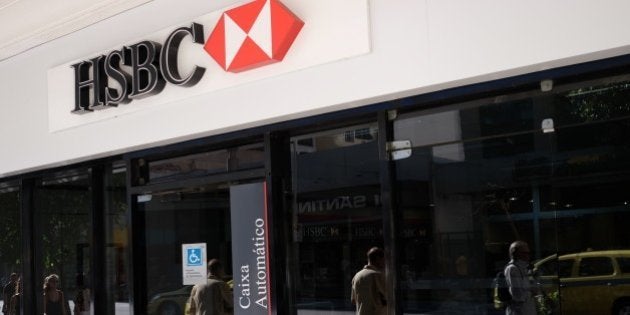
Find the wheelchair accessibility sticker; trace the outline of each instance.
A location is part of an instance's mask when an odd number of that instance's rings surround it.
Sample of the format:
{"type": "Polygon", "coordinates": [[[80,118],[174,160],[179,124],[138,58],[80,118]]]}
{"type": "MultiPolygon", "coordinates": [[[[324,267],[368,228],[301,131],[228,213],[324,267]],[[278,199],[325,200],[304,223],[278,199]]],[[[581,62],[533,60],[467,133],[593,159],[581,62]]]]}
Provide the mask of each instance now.
{"type": "Polygon", "coordinates": [[[202,257],[201,248],[188,248],[187,251],[187,256],[188,266],[201,266],[203,265],[201,257],[202,257]]]}
{"type": "Polygon", "coordinates": [[[182,244],[182,273],[183,285],[191,285],[205,283],[207,276],[206,262],[207,263],[206,243],[196,243],[194,244],[182,244]]]}

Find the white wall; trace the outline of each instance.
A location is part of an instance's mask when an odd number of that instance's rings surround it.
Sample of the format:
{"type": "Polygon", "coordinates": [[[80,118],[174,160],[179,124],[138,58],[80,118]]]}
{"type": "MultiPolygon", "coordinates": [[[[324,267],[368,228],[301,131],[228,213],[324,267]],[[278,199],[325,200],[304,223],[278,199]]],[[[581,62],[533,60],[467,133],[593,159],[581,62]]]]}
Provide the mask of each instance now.
{"type": "Polygon", "coordinates": [[[527,1],[505,0],[370,0],[372,52],[368,54],[197,96],[180,101],[53,133],[48,132],[47,93],[47,72],[50,68],[103,51],[109,50],[170,26],[192,21],[194,17],[231,5],[240,1],[155,0],[149,3],[18,55],[0,63],[0,177],[135,150],[294,118],[370,104],[374,102],[427,92],[591,60],[630,53],[630,20],[626,16],[630,9],[630,2],[623,0],[590,1],[586,0],[527,1]]]}

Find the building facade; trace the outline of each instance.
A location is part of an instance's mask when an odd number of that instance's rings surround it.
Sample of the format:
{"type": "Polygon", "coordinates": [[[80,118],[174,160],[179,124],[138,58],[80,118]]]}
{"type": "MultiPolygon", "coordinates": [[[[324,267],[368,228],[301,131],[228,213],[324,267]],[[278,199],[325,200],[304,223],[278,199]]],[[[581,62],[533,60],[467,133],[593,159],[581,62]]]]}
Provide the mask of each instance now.
{"type": "Polygon", "coordinates": [[[352,276],[366,264],[365,252],[374,245],[385,248],[388,314],[502,314],[493,304],[492,277],[508,263],[508,245],[517,239],[529,242],[537,280],[551,302],[538,304],[556,314],[622,314],[630,309],[630,291],[624,288],[630,276],[630,173],[630,37],[629,2],[558,1],[554,2],[329,0],[181,1],[152,0],[0,61],[0,211],[1,215],[0,271],[5,280],[12,271],[21,275],[23,313],[41,313],[43,277],[56,272],[71,306],[83,275],[91,291],[92,314],[183,314],[192,284],[204,279],[207,260],[221,259],[234,293],[235,314],[351,314],[350,287],[352,276]]]}

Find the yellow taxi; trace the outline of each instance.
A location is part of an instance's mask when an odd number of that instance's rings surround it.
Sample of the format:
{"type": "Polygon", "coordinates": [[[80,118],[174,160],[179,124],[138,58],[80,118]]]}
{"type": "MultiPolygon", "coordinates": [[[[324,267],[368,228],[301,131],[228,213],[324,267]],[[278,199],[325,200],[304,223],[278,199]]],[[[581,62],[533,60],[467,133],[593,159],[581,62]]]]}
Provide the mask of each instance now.
{"type": "Polygon", "coordinates": [[[608,250],[606,251],[589,251],[558,256],[553,255],[543,259],[534,264],[535,273],[547,291],[559,290],[559,308],[563,314],[630,314],[630,250],[608,250]]]}

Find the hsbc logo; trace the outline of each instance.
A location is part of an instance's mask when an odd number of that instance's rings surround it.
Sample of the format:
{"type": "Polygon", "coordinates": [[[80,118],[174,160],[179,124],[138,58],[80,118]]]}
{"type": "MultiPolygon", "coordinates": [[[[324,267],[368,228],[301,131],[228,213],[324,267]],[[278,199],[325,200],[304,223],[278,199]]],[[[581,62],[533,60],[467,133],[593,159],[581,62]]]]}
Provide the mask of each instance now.
{"type": "Polygon", "coordinates": [[[239,72],[262,66],[282,60],[300,31],[304,23],[282,4],[276,0],[257,0],[242,6],[225,11],[209,37],[204,48],[224,70],[232,72],[239,72]]]}
{"type": "Polygon", "coordinates": [[[163,44],[148,40],[139,42],[97,57],[71,65],[74,70],[75,84],[75,104],[72,114],[84,114],[100,109],[108,108],[160,93],[167,83],[185,87],[194,86],[202,79],[206,71],[205,67],[196,66],[187,73],[182,73],[178,66],[178,55],[180,46],[184,39],[190,40],[196,44],[203,45],[203,49],[226,71],[236,73],[282,61],[305,23],[278,0],[256,0],[224,12],[208,37],[204,37],[204,28],[202,24],[192,23],[190,27],[181,27],[170,33],[163,44]]]}

